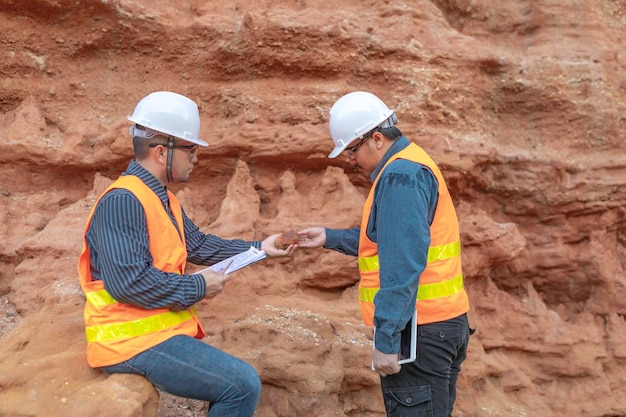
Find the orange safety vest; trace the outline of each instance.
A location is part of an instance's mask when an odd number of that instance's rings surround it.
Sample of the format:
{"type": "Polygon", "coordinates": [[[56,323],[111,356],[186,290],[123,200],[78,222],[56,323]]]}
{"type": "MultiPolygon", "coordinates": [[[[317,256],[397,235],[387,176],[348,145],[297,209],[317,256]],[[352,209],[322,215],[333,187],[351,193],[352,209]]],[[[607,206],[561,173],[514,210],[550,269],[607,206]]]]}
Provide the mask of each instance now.
{"type": "Polygon", "coordinates": [[[86,224],[82,250],[78,263],[78,268],[80,283],[86,297],[84,316],[86,327],[87,349],[87,362],[92,367],[108,366],[122,362],[176,335],[184,334],[201,339],[206,335],[194,307],[184,311],[171,311],[166,308],[146,309],[117,301],[106,291],[103,280],[94,280],[91,272],[90,253],[86,240],[86,234],[89,229],[95,208],[102,197],[109,191],[116,188],[122,188],[131,191],[143,206],[146,217],[150,248],[154,267],[164,272],[183,274],[187,257],[184,235],[182,209],[178,200],[171,192],[167,191],[172,212],[178,224],[178,229],[174,226],[158,196],[136,176],[129,175],[119,177],[98,199],[91,211],[86,224]]]}
{"type": "Polygon", "coordinates": [[[469,299],[464,289],[461,259],[461,249],[458,222],[455,210],[443,176],[435,163],[425,151],[412,142],[408,147],[397,153],[389,159],[374,182],[364,205],[361,223],[358,257],[359,268],[361,279],[359,285],[359,301],[362,317],[366,325],[373,325],[375,307],[374,298],[380,287],[379,262],[377,244],[369,239],[366,232],[374,199],[376,185],[384,169],[396,159],[406,159],[428,167],[434,174],[438,182],[438,200],[433,222],[430,226],[431,239],[426,267],[420,276],[416,302],[418,324],[438,322],[457,317],[469,311],[469,299]]]}

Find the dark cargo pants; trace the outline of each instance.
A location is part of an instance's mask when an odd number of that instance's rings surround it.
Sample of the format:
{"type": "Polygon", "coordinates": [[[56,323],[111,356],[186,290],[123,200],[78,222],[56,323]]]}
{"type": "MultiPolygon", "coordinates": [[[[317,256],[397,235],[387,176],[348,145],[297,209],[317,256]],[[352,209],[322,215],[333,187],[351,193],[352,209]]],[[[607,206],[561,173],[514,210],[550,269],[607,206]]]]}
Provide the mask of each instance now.
{"type": "Polygon", "coordinates": [[[462,362],[465,360],[470,335],[475,331],[469,327],[467,316],[465,314],[456,318],[442,322],[427,324],[418,326],[416,361],[402,365],[401,371],[397,374],[381,378],[381,385],[386,412],[388,417],[451,417],[456,395],[456,385],[462,362]]]}

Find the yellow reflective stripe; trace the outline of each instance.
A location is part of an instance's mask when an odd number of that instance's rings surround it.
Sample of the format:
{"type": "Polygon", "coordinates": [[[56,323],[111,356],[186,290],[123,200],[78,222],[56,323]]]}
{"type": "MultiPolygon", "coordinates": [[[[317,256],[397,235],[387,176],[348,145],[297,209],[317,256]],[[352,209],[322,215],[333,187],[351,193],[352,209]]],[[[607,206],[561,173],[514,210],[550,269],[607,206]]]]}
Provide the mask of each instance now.
{"type": "Polygon", "coordinates": [[[374,271],[379,269],[379,260],[378,255],[375,255],[370,257],[358,258],[358,263],[360,272],[361,271],[374,271]]]}
{"type": "MultiPolygon", "coordinates": [[[[459,241],[438,246],[429,247],[427,262],[432,262],[450,259],[460,255],[461,246],[459,241]]],[[[358,258],[359,271],[369,272],[379,270],[379,262],[378,255],[373,255],[375,256],[358,258]]]]}
{"type": "Polygon", "coordinates": [[[105,289],[97,291],[90,291],[85,294],[87,301],[91,303],[93,306],[98,307],[117,303],[118,301],[111,296],[105,289]]]}
{"type": "Polygon", "coordinates": [[[457,241],[452,243],[436,246],[429,247],[428,256],[428,262],[440,261],[452,258],[460,255],[461,248],[460,241],[457,241]]]}
{"type": "Polygon", "coordinates": [[[185,311],[175,312],[169,311],[157,315],[132,321],[95,326],[90,326],[86,328],[86,336],[88,342],[101,342],[111,340],[121,340],[146,334],[151,333],[171,327],[193,318],[193,316],[190,311],[185,311]]]}
{"type": "Polygon", "coordinates": [[[449,280],[436,283],[419,285],[418,288],[417,300],[426,300],[450,296],[455,294],[463,290],[463,275],[461,274],[449,280]]]}
{"type": "MultiPolygon", "coordinates": [[[[89,291],[85,294],[86,298],[92,305],[96,307],[100,307],[117,303],[119,302],[105,290],[107,289],[102,289],[97,291],[89,291]]],[[[176,271],[175,273],[180,275],[182,272],[176,271]]]]}
{"type": "MultiPolygon", "coordinates": [[[[463,276],[459,275],[449,280],[430,284],[419,284],[418,289],[417,300],[426,300],[444,297],[451,296],[463,290],[463,276]]],[[[373,288],[361,287],[359,290],[359,301],[372,303],[376,294],[379,290],[379,288],[373,288]]]]}
{"type": "Polygon", "coordinates": [[[375,296],[379,289],[380,288],[370,288],[363,287],[359,288],[359,301],[368,302],[373,303],[374,299],[375,296]]]}

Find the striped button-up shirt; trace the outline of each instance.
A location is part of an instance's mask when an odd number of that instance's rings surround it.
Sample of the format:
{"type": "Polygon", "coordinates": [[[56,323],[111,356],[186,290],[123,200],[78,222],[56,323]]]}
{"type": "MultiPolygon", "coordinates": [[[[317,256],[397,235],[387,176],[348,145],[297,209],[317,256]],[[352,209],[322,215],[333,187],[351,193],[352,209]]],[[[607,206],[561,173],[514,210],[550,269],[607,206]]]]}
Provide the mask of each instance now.
{"type": "MultiPolygon", "coordinates": [[[[199,274],[186,274],[166,273],[155,268],[150,251],[146,218],[143,206],[130,191],[123,189],[115,189],[108,192],[97,205],[86,238],[90,252],[91,271],[95,280],[104,280],[106,290],[118,301],[148,309],[159,308],[168,308],[175,311],[186,309],[204,298],[206,289],[204,278],[199,274]]],[[[183,210],[184,231],[189,262],[198,265],[210,265],[246,250],[253,246],[260,248],[261,241],[228,240],[204,233],[189,219],[183,210]]],[[[166,188],[154,176],[133,160],[122,175],[133,175],[138,177],[159,197],[174,223],[176,222],[169,209],[169,202],[166,188]]]]}

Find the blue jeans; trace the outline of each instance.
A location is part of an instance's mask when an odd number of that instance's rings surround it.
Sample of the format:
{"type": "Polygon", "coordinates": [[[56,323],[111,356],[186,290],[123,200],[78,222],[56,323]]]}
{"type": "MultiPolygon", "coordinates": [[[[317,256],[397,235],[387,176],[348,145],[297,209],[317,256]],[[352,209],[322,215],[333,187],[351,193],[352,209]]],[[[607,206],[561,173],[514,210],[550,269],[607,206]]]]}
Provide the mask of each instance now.
{"type": "Polygon", "coordinates": [[[254,413],[261,393],[261,381],[255,369],[245,362],[213,347],[200,340],[179,334],[149,349],[122,363],[100,368],[106,373],[129,373],[143,375],[157,388],[172,395],[211,402],[207,417],[251,417],[254,413]]]}
{"type": "Polygon", "coordinates": [[[456,398],[456,385],[462,362],[465,360],[470,335],[475,331],[469,327],[466,314],[450,320],[422,325],[418,325],[417,346],[417,357],[415,362],[403,364],[400,373],[381,378],[381,385],[386,411],[388,417],[451,417],[453,408],[456,398]]]}

